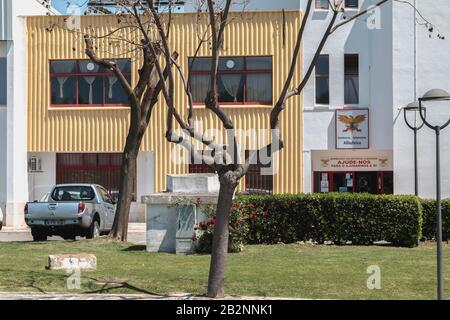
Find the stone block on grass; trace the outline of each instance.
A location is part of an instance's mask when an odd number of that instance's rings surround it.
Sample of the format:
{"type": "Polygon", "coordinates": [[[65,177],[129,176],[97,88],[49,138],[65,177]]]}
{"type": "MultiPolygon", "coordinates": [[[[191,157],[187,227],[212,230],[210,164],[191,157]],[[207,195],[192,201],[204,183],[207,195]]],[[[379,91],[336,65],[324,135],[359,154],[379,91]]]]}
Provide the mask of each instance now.
{"type": "Polygon", "coordinates": [[[95,255],[83,253],[81,254],[64,254],[50,255],[48,258],[48,262],[47,269],[52,270],[72,270],[76,269],[85,270],[95,270],[97,267],[97,259],[95,255]]]}

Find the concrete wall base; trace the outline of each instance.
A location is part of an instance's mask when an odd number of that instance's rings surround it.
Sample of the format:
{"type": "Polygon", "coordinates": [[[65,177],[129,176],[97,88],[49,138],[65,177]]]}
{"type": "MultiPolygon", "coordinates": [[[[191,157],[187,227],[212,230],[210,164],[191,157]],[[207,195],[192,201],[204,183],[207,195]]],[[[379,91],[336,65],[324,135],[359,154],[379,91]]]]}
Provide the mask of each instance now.
{"type": "Polygon", "coordinates": [[[6,209],[4,212],[4,226],[7,227],[16,228],[20,228],[26,226],[26,224],[24,218],[24,209],[25,203],[7,203],[6,205],[6,209]]]}
{"type": "Polygon", "coordinates": [[[131,205],[130,211],[129,222],[132,223],[145,223],[146,221],[146,205],[141,203],[135,202],[134,201],[131,205]]]}

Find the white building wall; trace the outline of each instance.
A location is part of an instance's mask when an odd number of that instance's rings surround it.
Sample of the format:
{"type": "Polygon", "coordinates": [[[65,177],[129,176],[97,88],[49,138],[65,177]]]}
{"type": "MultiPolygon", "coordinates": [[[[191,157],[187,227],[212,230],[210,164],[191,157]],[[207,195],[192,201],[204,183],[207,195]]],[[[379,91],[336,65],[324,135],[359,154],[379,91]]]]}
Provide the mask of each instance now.
{"type": "MultiPolygon", "coordinates": [[[[4,134],[6,127],[6,109],[4,106],[0,106],[0,150],[6,150],[6,135],[4,134]]],[[[6,180],[2,178],[0,181],[0,208],[3,212],[5,211],[6,197],[6,180]]],[[[0,152],[0,176],[5,178],[6,172],[6,152],[0,152]]]]}
{"type": "MultiPolygon", "coordinates": [[[[430,1],[422,0],[416,0],[415,3],[421,14],[436,26],[435,31],[431,36],[425,27],[414,24],[415,16],[414,10],[399,3],[394,4],[394,48],[393,75],[394,89],[393,106],[394,128],[395,189],[396,193],[405,194],[414,194],[413,132],[404,124],[403,116],[398,109],[413,101],[417,97],[421,96],[430,89],[439,88],[450,91],[450,6],[448,0],[435,0],[431,6],[430,1]],[[440,40],[436,37],[437,27],[446,38],[446,40],[440,40]]],[[[421,196],[428,198],[434,198],[436,189],[435,178],[435,135],[431,129],[425,128],[419,132],[419,191],[421,196]]],[[[442,191],[444,197],[450,197],[450,127],[441,132],[441,155],[442,191]]],[[[448,101],[441,110],[428,104],[428,118],[435,123],[441,123],[450,118],[450,105],[448,101]]]]}
{"type": "Polygon", "coordinates": [[[45,194],[49,192],[56,182],[56,153],[31,153],[27,156],[29,160],[32,156],[34,156],[41,160],[41,165],[42,167],[40,172],[28,172],[28,201],[40,200],[45,194]]]}
{"type": "Polygon", "coordinates": [[[132,203],[132,206],[130,212],[130,222],[145,222],[146,218],[145,211],[146,210],[145,205],[141,203],[141,197],[151,194],[155,193],[154,182],[154,153],[150,152],[140,152],[138,156],[137,163],[137,202],[132,203]]]}
{"type": "MultiPolygon", "coordinates": [[[[311,150],[335,150],[335,110],[345,107],[370,108],[370,149],[391,150],[393,146],[392,135],[391,105],[392,97],[391,63],[392,59],[392,38],[391,34],[392,26],[391,4],[389,3],[381,8],[378,15],[380,20],[380,28],[372,29],[368,27],[367,19],[369,15],[360,18],[342,27],[330,36],[321,54],[328,54],[330,59],[330,106],[315,105],[315,75],[314,72],[304,90],[303,106],[304,113],[304,192],[312,192],[311,150]],[[344,55],[357,53],[359,57],[359,79],[360,100],[358,105],[345,106],[344,101],[344,55]]],[[[309,66],[331,18],[331,12],[313,9],[305,32],[303,68],[305,73],[309,66]]],[[[359,9],[364,9],[379,1],[372,0],[361,0],[359,9]]],[[[342,17],[355,15],[356,11],[346,9],[346,14],[340,14],[337,23],[344,21],[342,17]]]]}
{"type": "Polygon", "coordinates": [[[1,151],[4,155],[0,160],[0,173],[4,182],[0,190],[0,206],[4,208],[6,226],[16,227],[24,225],[23,212],[24,203],[28,201],[28,195],[26,191],[28,187],[27,162],[27,89],[26,29],[25,16],[46,14],[46,10],[39,1],[31,0],[14,1],[10,0],[2,0],[0,4],[2,8],[2,17],[1,29],[2,39],[9,40],[2,43],[2,50],[7,57],[8,68],[7,73],[8,88],[7,97],[7,105],[1,113],[1,122],[6,125],[0,125],[0,134],[5,137],[1,151]]]}
{"type": "MultiPolygon", "coordinates": [[[[4,105],[0,105],[0,177],[6,177],[6,134],[7,116],[7,112],[6,105],[2,104],[4,105]]],[[[5,213],[6,201],[6,179],[2,178],[0,181],[0,210],[5,213]]],[[[4,58],[7,57],[7,53],[8,41],[0,41],[0,58],[4,58]]]]}

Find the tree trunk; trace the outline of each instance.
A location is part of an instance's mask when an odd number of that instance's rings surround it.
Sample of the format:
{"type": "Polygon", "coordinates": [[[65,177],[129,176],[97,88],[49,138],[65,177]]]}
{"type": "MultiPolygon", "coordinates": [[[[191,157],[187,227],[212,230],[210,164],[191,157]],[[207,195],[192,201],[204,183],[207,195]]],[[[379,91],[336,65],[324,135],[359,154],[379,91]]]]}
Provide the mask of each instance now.
{"type": "Polygon", "coordinates": [[[127,142],[122,157],[122,164],[120,176],[119,190],[119,194],[116,212],[114,222],[109,237],[123,242],[127,242],[129,216],[131,204],[133,200],[133,196],[134,182],[136,177],[137,163],[137,159],[142,139],[142,135],[130,133],[127,139],[127,142]]]}
{"type": "Polygon", "coordinates": [[[217,208],[216,221],[214,232],[210,270],[208,288],[208,297],[213,298],[220,298],[224,297],[224,280],[225,276],[229,243],[229,221],[233,198],[233,195],[237,185],[226,178],[223,175],[220,179],[220,191],[217,208]]]}

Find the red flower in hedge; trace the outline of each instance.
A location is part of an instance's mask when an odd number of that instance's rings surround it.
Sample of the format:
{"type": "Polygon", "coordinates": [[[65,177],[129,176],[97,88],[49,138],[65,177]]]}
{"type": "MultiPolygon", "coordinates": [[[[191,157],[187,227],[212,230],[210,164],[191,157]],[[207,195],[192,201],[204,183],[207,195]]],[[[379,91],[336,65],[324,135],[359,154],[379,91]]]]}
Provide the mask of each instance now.
{"type": "Polygon", "coordinates": [[[197,241],[198,240],[197,237],[194,236],[192,239],[192,241],[197,241]]]}
{"type": "Polygon", "coordinates": [[[252,213],[252,217],[255,219],[256,217],[257,219],[258,213],[257,211],[253,211],[252,213]]]}
{"type": "Polygon", "coordinates": [[[265,211],[264,213],[264,217],[269,217],[270,213],[269,211],[265,211]]]}
{"type": "Polygon", "coordinates": [[[199,198],[197,198],[197,205],[201,205],[202,204],[202,200],[199,196],[199,198]]]}
{"type": "Polygon", "coordinates": [[[233,203],[232,205],[232,209],[233,207],[234,209],[238,207],[239,206],[235,203],[233,203]]]}
{"type": "Polygon", "coordinates": [[[249,204],[248,207],[249,209],[253,209],[254,207],[254,205],[253,204],[249,204]]]}
{"type": "Polygon", "coordinates": [[[243,205],[240,205],[239,210],[241,211],[245,210],[244,209],[243,205]]]}
{"type": "Polygon", "coordinates": [[[212,226],[215,226],[216,222],[216,219],[214,218],[212,218],[210,222],[211,227],[212,226]]]}

